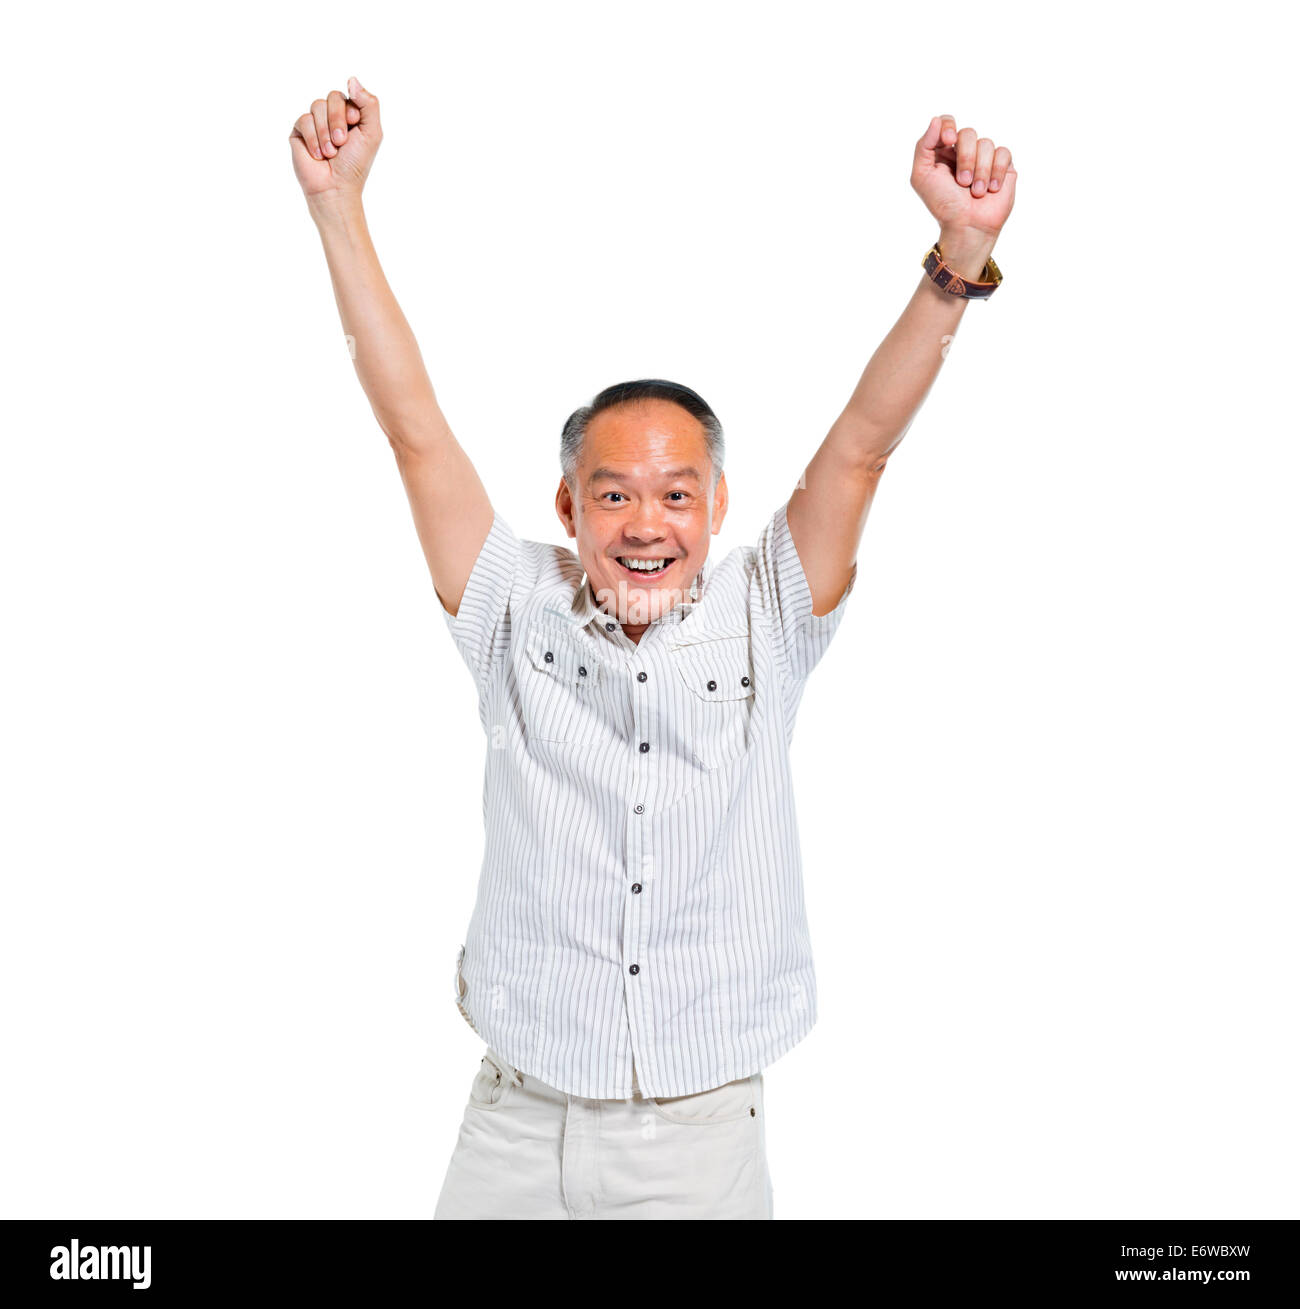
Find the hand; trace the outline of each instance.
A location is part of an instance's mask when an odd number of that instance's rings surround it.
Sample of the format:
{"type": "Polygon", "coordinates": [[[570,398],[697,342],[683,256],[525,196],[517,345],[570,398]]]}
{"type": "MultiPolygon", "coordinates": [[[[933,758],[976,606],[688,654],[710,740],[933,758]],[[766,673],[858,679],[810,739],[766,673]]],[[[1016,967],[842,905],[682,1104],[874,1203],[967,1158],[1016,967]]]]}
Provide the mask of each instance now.
{"type": "Polygon", "coordinates": [[[951,115],[933,117],[924,135],[916,144],[910,182],[947,235],[966,232],[996,239],[1014,204],[1016,173],[1011,166],[1011,151],[1005,146],[994,147],[992,139],[977,136],[973,127],[958,129],[951,115]]]}
{"type": "Polygon", "coordinates": [[[348,79],[349,99],[338,91],[330,91],[328,98],[314,101],[310,110],[297,120],[289,136],[295,173],[306,198],[349,193],[359,196],[382,139],[378,98],[364,89],[355,76],[348,79]]]}

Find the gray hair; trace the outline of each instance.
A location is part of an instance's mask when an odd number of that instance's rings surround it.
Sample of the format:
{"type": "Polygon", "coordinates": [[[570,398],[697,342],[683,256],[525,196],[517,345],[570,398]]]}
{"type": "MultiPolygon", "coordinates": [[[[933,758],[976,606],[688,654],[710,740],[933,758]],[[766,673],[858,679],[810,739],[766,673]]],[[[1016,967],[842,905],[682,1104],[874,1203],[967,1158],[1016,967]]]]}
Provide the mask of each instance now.
{"type": "Polygon", "coordinates": [[[648,399],[663,399],[679,405],[697,419],[703,428],[712,468],[710,487],[712,493],[723,470],[725,454],[725,440],[722,426],[711,408],[696,392],[685,386],[660,379],[643,379],[610,386],[595,396],[591,403],[574,411],[564,424],[561,441],[560,460],[563,477],[572,489],[575,485],[578,465],[589,424],[598,414],[621,405],[648,399]]]}

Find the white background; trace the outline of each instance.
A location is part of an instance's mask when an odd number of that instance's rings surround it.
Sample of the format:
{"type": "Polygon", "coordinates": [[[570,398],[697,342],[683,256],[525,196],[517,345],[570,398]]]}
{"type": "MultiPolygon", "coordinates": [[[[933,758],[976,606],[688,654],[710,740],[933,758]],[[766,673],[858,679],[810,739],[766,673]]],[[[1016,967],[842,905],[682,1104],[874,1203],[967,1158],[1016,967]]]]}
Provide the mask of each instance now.
{"type": "Polygon", "coordinates": [[[1009,5],[676,4],[70,5],[11,18],[5,93],[2,797],[0,1215],[7,1217],[429,1217],[482,1048],[451,1003],[451,980],[481,861],[482,740],[469,678],[444,628],[393,459],[352,371],[317,236],[291,171],[288,134],[296,116],[355,72],[381,99],[385,136],[366,194],[372,234],[453,427],[520,536],[565,541],[553,508],[562,420],[611,381],[663,375],[699,389],[727,427],[732,508],[713,558],[753,540],[797,478],[915,287],[936,228],[907,181],[915,141],[938,112],[1012,147],[1018,203],[995,253],[1006,281],[991,303],[970,305],[936,387],[888,470],[865,533],[848,617],[806,692],[794,744],[808,903],[822,995],[815,1032],[767,1071],[768,1138],[778,1217],[1293,1217],[1297,1210],[1296,430],[1293,389],[1297,192],[1288,31],[1276,6],[1095,5],[1075,13],[1009,5]]]}

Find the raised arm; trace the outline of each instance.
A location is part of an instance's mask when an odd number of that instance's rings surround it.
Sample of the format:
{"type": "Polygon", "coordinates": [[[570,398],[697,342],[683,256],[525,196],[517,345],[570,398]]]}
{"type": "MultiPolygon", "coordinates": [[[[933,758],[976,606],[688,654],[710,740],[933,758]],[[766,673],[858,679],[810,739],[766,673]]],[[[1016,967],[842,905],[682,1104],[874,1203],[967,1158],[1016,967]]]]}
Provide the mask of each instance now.
{"type": "MultiPolygon", "coordinates": [[[[943,292],[924,272],[906,308],[870,359],[853,394],[806,469],[787,506],[787,522],[812,592],[815,616],[835,608],[847,586],[871,504],[888,459],[901,442],[940,371],[948,343],[965,312],[969,300],[943,292]]],[[[1009,150],[965,127],[959,132],[951,115],[936,116],[916,145],[911,182],[940,226],[939,239],[943,260],[964,276],[977,280],[1014,203],[1016,175],[1009,150]]]]}
{"type": "Polygon", "coordinates": [[[345,335],[360,382],[395,455],[436,592],[447,611],[455,615],[474,564],[493,521],[493,507],[471,461],[456,440],[440,408],[414,336],[386,280],[369,234],[361,200],[362,190],[382,138],[378,99],[351,77],[348,97],[334,90],[298,119],[290,135],[294,168],[322,242],[345,335]]]}

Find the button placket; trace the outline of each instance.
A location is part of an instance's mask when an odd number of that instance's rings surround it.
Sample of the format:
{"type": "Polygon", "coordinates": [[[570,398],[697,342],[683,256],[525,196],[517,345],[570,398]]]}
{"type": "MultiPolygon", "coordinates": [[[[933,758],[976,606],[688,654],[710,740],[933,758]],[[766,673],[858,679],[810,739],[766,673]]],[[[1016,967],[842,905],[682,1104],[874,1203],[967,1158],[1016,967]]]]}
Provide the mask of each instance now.
{"type": "Polygon", "coordinates": [[[633,1058],[639,1065],[643,1053],[641,1017],[647,1000],[644,950],[646,935],[644,913],[652,908],[646,900],[652,870],[651,843],[653,828],[647,821],[647,797],[652,796],[660,760],[656,723],[655,678],[638,663],[655,660],[653,643],[642,643],[630,663],[626,684],[631,702],[632,736],[629,744],[632,749],[631,784],[625,848],[627,881],[623,919],[622,959],[625,982],[627,988],[627,1009],[633,1058]]]}

